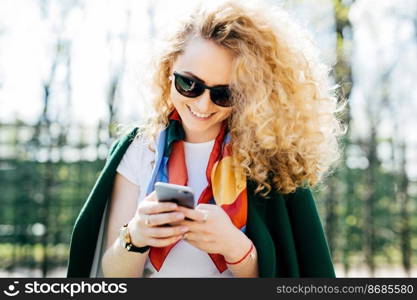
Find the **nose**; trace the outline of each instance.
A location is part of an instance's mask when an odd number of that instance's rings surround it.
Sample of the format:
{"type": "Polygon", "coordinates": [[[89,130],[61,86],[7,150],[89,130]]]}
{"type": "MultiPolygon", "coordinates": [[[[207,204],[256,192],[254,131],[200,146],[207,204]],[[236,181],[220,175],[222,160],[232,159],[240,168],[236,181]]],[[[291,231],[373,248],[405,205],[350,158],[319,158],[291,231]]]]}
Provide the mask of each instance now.
{"type": "Polygon", "coordinates": [[[195,106],[199,111],[201,113],[208,113],[212,112],[212,108],[211,107],[212,105],[210,97],[210,92],[207,88],[202,95],[196,98],[195,106]]]}

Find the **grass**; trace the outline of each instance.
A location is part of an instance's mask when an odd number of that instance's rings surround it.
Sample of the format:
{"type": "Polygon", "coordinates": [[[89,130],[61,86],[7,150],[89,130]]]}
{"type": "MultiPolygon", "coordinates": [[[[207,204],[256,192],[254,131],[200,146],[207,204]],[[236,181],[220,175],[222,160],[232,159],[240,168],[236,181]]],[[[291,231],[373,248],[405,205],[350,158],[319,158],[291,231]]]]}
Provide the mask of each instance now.
{"type": "Polygon", "coordinates": [[[18,245],[9,243],[0,244],[0,265],[2,268],[9,269],[19,266],[32,267],[39,267],[42,265],[45,255],[48,261],[48,266],[54,267],[59,266],[65,266],[67,262],[69,251],[69,247],[67,244],[47,245],[45,254],[45,248],[41,243],[22,245],[18,245]]]}

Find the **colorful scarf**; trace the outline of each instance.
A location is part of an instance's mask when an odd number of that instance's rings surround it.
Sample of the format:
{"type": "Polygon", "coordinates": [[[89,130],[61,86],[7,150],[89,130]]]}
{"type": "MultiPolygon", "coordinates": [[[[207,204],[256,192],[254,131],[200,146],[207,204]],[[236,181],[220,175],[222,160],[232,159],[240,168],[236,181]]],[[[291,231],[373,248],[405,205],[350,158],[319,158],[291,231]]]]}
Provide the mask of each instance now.
{"type": "MultiPolygon", "coordinates": [[[[227,120],[222,123],[221,129],[217,136],[207,165],[206,174],[208,184],[201,194],[198,200],[198,204],[203,203],[220,205],[229,216],[233,224],[243,232],[245,232],[247,216],[247,198],[246,179],[239,176],[235,173],[232,164],[232,155],[230,139],[230,134],[227,129],[227,120]]],[[[156,147],[156,158],[150,181],[147,188],[147,195],[154,191],[154,186],[156,182],[165,182],[187,186],[188,182],[188,175],[185,160],[183,141],[185,137],[180,116],[175,109],[170,115],[168,127],[161,132],[158,139],[156,147]]],[[[152,264],[158,272],[161,268],[163,263],[169,252],[179,241],[165,247],[150,247],[149,257],[152,264]]],[[[227,265],[223,256],[215,253],[209,255],[216,266],[220,273],[227,269],[227,265]]]]}

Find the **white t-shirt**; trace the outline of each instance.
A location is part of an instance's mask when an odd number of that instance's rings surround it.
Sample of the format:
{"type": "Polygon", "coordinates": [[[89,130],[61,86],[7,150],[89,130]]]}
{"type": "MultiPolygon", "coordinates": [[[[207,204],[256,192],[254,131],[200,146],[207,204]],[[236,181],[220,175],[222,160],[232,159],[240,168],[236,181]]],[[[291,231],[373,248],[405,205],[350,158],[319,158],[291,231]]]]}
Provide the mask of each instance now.
{"type": "MultiPolygon", "coordinates": [[[[229,268],[220,274],[210,256],[205,252],[190,244],[184,240],[180,240],[170,251],[158,273],[147,257],[145,265],[143,277],[234,277],[229,268]]],[[[138,203],[142,201],[146,194],[146,188],[152,172],[152,166],[151,162],[154,160],[155,154],[143,143],[141,139],[135,138],[130,145],[123,157],[117,169],[117,171],[133,183],[139,186],[140,194],[139,192],[138,203]]],[[[211,151],[215,140],[202,143],[192,143],[184,142],[185,157],[188,174],[188,184],[192,189],[195,195],[195,202],[197,202],[202,192],[208,184],[205,173],[211,151]]]]}

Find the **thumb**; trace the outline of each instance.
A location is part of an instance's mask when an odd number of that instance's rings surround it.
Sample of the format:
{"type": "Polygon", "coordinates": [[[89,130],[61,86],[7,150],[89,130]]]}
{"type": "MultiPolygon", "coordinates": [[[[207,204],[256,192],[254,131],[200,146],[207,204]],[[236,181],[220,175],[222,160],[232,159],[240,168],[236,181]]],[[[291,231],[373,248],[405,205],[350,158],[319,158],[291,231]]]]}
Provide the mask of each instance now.
{"type": "Polygon", "coordinates": [[[155,190],[147,196],[147,199],[150,201],[154,201],[158,202],[158,199],[156,195],[156,191],[155,190]]]}

